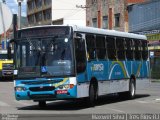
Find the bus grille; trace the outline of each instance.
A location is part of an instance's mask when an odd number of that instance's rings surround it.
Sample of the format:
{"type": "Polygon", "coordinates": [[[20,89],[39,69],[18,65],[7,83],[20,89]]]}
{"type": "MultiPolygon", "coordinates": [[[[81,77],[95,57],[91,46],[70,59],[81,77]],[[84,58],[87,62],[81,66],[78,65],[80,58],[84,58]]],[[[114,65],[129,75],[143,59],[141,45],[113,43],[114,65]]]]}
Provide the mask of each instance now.
{"type": "Polygon", "coordinates": [[[48,95],[50,94],[46,95],[42,94],[38,94],[36,95],[30,95],[31,100],[32,99],[36,99],[34,100],[39,99],[44,99],[42,100],[47,99],[53,99],[57,96],[53,95],[48,95]]]}
{"type": "Polygon", "coordinates": [[[51,84],[58,83],[62,81],[63,81],[63,79],[61,80],[47,80],[33,81],[22,81],[22,84],[33,85],[46,84],[51,84]]]}
{"type": "Polygon", "coordinates": [[[42,87],[30,87],[29,90],[33,92],[44,91],[50,91],[55,90],[55,87],[53,86],[44,86],[42,87]]]}

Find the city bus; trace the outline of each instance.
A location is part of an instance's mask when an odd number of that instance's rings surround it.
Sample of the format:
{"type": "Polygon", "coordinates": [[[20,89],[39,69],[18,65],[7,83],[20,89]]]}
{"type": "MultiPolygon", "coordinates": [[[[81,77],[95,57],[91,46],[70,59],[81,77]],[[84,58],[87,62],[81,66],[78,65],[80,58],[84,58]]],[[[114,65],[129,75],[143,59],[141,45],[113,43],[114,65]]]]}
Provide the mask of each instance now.
{"type": "Polygon", "coordinates": [[[16,100],[32,100],[39,103],[37,104],[41,107],[46,106],[46,101],[76,99],[81,98],[88,102],[90,105],[94,105],[98,97],[104,95],[109,94],[116,93],[127,98],[131,99],[135,97],[136,89],[137,85],[142,84],[148,81],[149,73],[149,65],[147,41],[145,36],[131,33],[120,32],[112,30],[107,30],[89,27],[84,27],[73,25],[66,25],[56,26],[53,25],[49,26],[41,26],[25,28],[18,31],[18,38],[11,41],[14,42],[14,71],[15,81],[14,79],[15,96],[16,100]]]}

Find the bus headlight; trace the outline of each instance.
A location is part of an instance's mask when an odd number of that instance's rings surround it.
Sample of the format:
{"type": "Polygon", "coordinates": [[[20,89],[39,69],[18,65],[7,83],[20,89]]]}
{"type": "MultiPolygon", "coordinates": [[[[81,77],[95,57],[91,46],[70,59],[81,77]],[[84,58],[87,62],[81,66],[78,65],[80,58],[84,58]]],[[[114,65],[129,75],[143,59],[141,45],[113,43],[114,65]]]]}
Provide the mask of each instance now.
{"type": "Polygon", "coordinates": [[[19,87],[15,87],[15,91],[26,91],[26,88],[24,87],[17,86],[19,87]]]}
{"type": "Polygon", "coordinates": [[[57,88],[60,89],[70,89],[74,87],[74,84],[64,84],[66,85],[61,85],[57,88]]]}

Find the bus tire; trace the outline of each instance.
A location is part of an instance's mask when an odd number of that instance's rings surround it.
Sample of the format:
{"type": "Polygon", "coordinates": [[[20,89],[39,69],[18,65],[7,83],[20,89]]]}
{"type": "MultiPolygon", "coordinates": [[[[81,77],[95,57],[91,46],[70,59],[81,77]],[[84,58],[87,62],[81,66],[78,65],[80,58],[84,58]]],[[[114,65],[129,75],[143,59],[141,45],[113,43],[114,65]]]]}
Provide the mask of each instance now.
{"type": "Polygon", "coordinates": [[[129,84],[129,91],[125,92],[123,92],[119,93],[120,98],[125,99],[134,99],[135,97],[136,90],[136,86],[135,82],[136,84],[135,79],[131,78],[129,84]]]}
{"type": "Polygon", "coordinates": [[[46,101],[39,101],[39,105],[38,103],[39,107],[43,108],[46,107],[46,101]]]}
{"type": "Polygon", "coordinates": [[[130,80],[129,87],[129,92],[128,90],[127,95],[128,99],[134,99],[135,98],[136,88],[136,84],[135,79],[131,78],[130,80]]]}
{"type": "Polygon", "coordinates": [[[96,84],[92,83],[91,82],[89,89],[89,96],[88,100],[89,98],[88,102],[89,104],[87,105],[91,106],[95,106],[96,100],[97,102],[98,94],[97,88],[96,84]]]}

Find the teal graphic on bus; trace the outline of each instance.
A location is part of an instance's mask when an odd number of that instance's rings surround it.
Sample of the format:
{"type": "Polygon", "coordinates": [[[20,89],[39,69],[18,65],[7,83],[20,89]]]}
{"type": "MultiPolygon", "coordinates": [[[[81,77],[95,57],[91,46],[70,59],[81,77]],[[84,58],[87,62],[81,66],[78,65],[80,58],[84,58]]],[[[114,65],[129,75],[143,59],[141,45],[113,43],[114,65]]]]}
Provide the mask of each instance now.
{"type": "Polygon", "coordinates": [[[89,27],[83,27],[74,25],[72,26],[63,25],[61,26],[44,26],[28,28],[23,29],[18,31],[18,38],[14,40],[15,51],[15,78],[14,83],[16,100],[32,100],[39,103],[39,106],[45,106],[47,101],[57,100],[62,99],[71,99],[86,98],[90,105],[94,105],[96,100],[97,100],[98,96],[104,95],[112,93],[118,93],[119,95],[123,95],[131,99],[135,97],[136,89],[137,87],[149,82],[149,75],[150,71],[148,55],[148,47],[147,43],[146,36],[129,33],[101,29],[89,27]]]}

